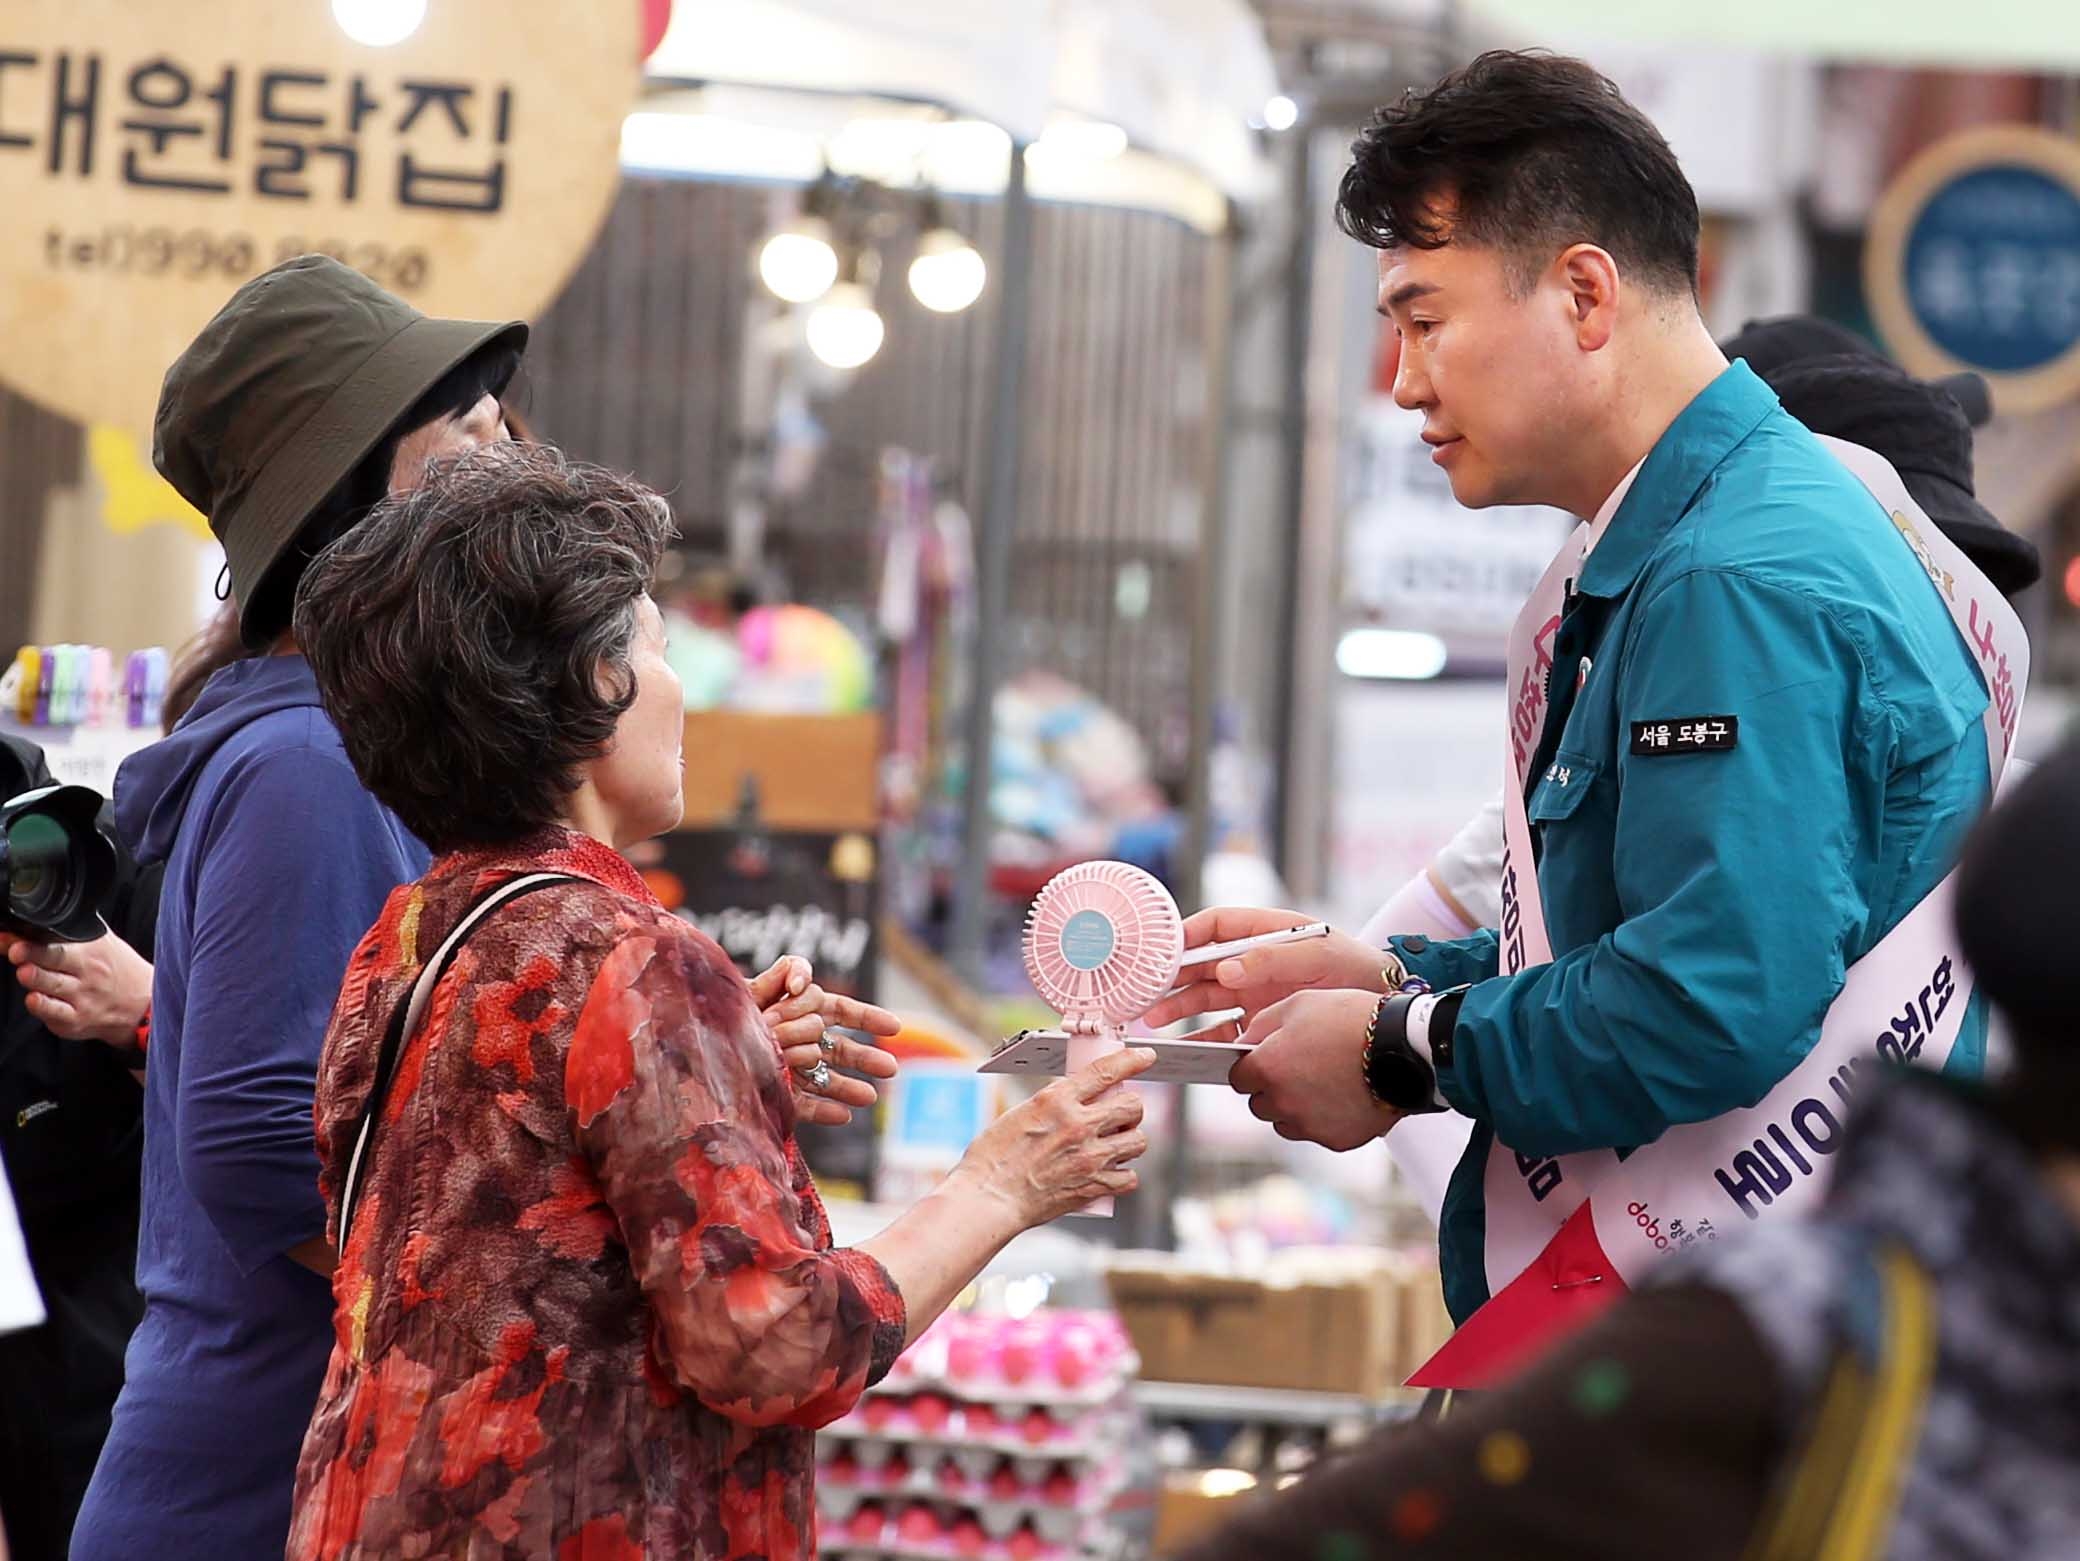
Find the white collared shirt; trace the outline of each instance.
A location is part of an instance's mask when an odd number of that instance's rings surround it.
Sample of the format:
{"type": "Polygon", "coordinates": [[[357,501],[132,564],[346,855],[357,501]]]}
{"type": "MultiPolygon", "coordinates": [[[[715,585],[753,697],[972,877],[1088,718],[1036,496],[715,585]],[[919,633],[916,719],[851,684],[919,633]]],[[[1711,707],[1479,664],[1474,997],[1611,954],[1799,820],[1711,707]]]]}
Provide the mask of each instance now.
{"type": "Polygon", "coordinates": [[[1644,456],[1621,479],[1593,518],[1584,541],[1582,557],[1586,559],[1600,540],[1634,483],[1644,464],[1644,456]]]}

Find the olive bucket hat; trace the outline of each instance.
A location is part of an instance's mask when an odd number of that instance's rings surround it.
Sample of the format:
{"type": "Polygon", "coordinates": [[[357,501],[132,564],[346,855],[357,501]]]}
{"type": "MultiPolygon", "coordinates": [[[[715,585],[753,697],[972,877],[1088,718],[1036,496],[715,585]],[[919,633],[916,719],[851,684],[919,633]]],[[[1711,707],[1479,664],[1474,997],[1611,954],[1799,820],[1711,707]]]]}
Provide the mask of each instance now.
{"type": "Polygon", "coordinates": [[[245,614],[267,574],[325,499],[371,454],[402,417],[449,372],[483,349],[500,343],[524,351],[527,325],[431,319],[352,268],[323,255],[305,255],[283,263],[242,285],[170,368],[164,380],[155,418],[154,466],[204,516],[225,549],[231,585],[245,614]]]}

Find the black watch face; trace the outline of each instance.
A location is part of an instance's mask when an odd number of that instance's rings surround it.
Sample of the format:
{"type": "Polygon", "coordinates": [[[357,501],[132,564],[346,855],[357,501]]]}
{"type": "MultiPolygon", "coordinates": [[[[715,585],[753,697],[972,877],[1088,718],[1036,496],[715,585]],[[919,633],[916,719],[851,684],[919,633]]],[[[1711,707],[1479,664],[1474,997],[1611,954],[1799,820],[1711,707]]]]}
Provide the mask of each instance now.
{"type": "Polygon", "coordinates": [[[1420,1058],[1405,1052],[1375,1050],[1371,1063],[1372,1084],[1375,1092],[1384,1102],[1398,1110],[1411,1110],[1429,1103],[1431,1088],[1430,1071],[1420,1058]]]}

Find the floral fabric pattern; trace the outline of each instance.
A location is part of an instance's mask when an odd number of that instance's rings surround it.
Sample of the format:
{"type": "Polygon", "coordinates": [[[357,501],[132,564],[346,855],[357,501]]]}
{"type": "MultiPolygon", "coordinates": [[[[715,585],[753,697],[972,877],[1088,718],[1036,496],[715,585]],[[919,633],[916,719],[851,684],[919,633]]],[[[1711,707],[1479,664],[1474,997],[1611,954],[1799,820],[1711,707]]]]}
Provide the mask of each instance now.
{"type": "Polygon", "coordinates": [[[334,1279],[336,1343],[298,1471],[290,1561],[412,1556],[618,1561],[721,1561],[807,1557],[815,1551],[813,1435],[887,1371],[905,1340],[904,1304],[882,1267],[864,1253],[833,1249],[829,1221],[793,1138],[794,1102],[779,1054],[743,981],[718,947],[658,906],[624,859],[584,837],[559,832],[501,853],[452,855],[395,894],[352,960],[327,1040],[316,1097],[321,1179],[336,1237],[338,1192],[386,1028],[434,951],[481,893],[522,872],[557,871],[577,877],[502,906],[462,944],[405,1048],[369,1149],[350,1239],[334,1279]]]}

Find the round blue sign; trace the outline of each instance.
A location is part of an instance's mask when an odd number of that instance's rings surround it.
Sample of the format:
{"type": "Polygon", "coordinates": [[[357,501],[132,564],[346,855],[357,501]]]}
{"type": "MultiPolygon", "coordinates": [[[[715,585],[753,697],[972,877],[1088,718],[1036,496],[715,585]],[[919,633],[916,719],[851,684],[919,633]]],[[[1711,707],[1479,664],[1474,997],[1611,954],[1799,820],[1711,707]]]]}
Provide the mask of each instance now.
{"type": "Polygon", "coordinates": [[[1073,968],[1085,972],[1097,970],[1112,956],[1116,946],[1116,933],[1111,920],[1098,911],[1085,909],[1071,916],[1064,925],[1060,939],[1062,955],[1073,968]]]}
{"type": "Polygon", "coordinates": [[[1997,409],[2025,413],[2060,405],[2080,394],[2080,141],[2032,126],[1993,126],[1960,132],[1925,149],[1895,178],[1873,211],[1865,248],[1864,276],[1869,304],[1886,343],[1912,371],[1929,377],[1973,369],[1989,380],[1997,409]]]}
{"type": "Polygon", "coordinates": [[[1985,164],[1959,172],[1933,190],[1907,226],[1902,263],[1907,304],[1930,341],[1958,362],[1990,374],[2026,374],[2054,364],[2080,345],[2080,191],[2048,169],[2019,162],[1985,164]]]}

